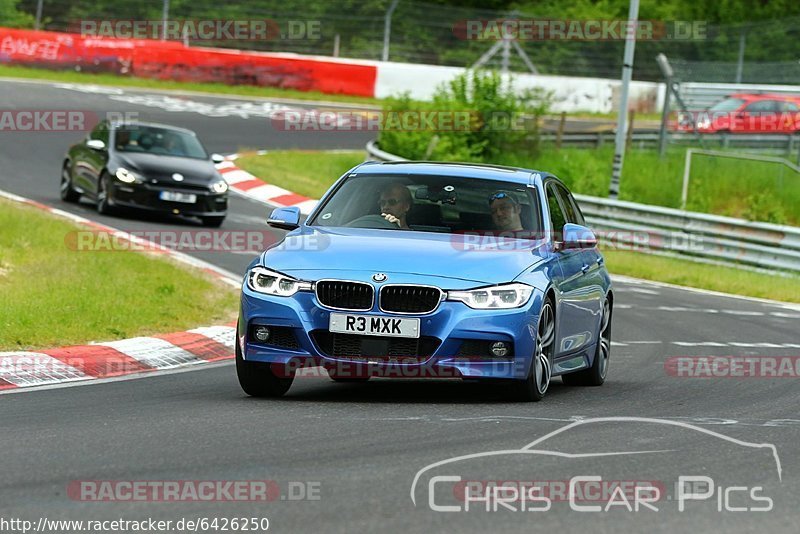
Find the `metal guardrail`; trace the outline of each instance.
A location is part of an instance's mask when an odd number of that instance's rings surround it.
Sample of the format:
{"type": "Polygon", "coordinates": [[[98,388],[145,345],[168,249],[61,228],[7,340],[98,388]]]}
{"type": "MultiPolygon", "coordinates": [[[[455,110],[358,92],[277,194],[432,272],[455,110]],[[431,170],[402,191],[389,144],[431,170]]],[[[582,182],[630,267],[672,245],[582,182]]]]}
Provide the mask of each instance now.
{"type": "MultiPolygon", "coordinates": [[[[782,134],[701,134],[703,140],[710,145],[726,148],[770,149],[783,152],[791,156],[800,149],[800,135],[782,134]]],[[[600,147],[606,144],[613,145],[615,132],[565,133],[561,141],[563,145],[600,147]]],[[[641,148],[657,148],[659,140],[659,133],[655,132],[634,132],[631,136],[632,145],[641,148]]],[[[669,142],[674,145],[697,145],[697,137],[692,133],[674,133],[669,133],[669,142]]],[[[556,142],[557,134],[547,132],[540,134],[540,140],[547,142],[556,142]]]]}
{"type": "MultiPolygon", "coordinates": [[[[676,253],[692,259],[736,264],[765,269],[800,272],[800,228],[766,223],[754,222],[727,217],[583,195],[575,195],[589,224],[599,235],[601,239],[616,247],[643,251],[676,253]]],[[[368,159],[382,161],[405,161],[402,157],[380,150],[373,140],[366,147],[368,159]]]]}

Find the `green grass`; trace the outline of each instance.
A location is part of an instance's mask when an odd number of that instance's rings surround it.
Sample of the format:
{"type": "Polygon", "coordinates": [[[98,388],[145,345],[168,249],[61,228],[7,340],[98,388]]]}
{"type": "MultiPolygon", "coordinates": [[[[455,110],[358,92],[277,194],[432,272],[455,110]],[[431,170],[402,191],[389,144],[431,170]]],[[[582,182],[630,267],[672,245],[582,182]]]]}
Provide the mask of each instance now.
{"type": "Polygon", "coordinates": [[[0,199],[0,294],[2,298],[0,309],[0,350],[28,350],[127,338],[135,336],[178,331],[206,324],[226,323],[235,319],[237,310],[236,292],[196,270],[190,270],[166,260],[131,251],[75,251],[68,246],[68,235],[81,228],[33,208],[0,199]]]}
{"type": "MultiPolygon", "coordinates": [[[[693,159],[687,206],[688,210],[782,224],[800,225],[800,175],[779,164],[695,155],[693,159]]],[[[607,197],[614,149],[610,146],[598,148],[564,148],[557,150],[549,145],[543,145],[539,155],[509,154],[497,163],[548,170],[558,176],[576,193],[607,197]]],[[[630,150],[625,157],[619,199],[641,203],[676,208],[680,207],[685,150],[671,149],[662,161],[655,150],[630,150]]]]}
{"type": "Polygon", "coordinates": [[[645,279],[745,296],[770,299],[789,302],[800,303],[800,277],[783,277],[726,267],[699,263],[668,257],[645,254],[632,251],[604,250],[603,254],[610,273],[645,279]]]}
{"type": "MultiPolygon", "coordinates": [[[[800,278],[775,276],[748,271],[629,251],[607,250],[604,254],[610,271],[616,274],[741,295],[800,303],[800,278]]],[[[313,198],[319,198],[339,176],[363,159],[363,152],[341,153],[296,151],[275,151],[263,156],[248,156],[238,159],[236,164],[271,183],[313,198]]],[[[589,194],[605,196],[604,188],[608,173],[599,155],[602,151],[571,149],[548,153],[541,161],[549,162],[548,170],[560,165],[555,171],[573,186],[589,189],[589,194]],[[596,179],[585,169],[593,169],[596,179]]],[[[632,192],[637,186],[647,193],[651,199],[665,199],[676,204],[679,200],[680,180],[669,181],[665,177],[662,182],[652,184],[652,189],[648,193],[647,182],[641,176],[652,170],[651,156],[642,152],[631,152],[626,160],[628,181],[622,186],[632,192]],[[677,197],[672,190],[675,183],[679,184],[677,197]]],[[[675,166],[681,167],[673,156],[664,163],[669,167],[654,171],[668,176],[675,166]]]]}
{"type": "Polygon", "coordinates": [[[220,83],[199,83],[168,81],[109,74],[86,73],[71,71],[59,71],[18,66],[0,65],[0,77],[20,78],[55,81],[65,83],[93,84],[107,86],[144,88],[149,89],[191,91],[250,97],[264,97],[322,101],[328,102],[362,104],[374,106],[379,104],[379,100],[367,97],[310,92],[270,87],[243,85],[228,85],[220,83]]]}
{"type": "MultiPolygon", "coordinates": [[[[778,164],[698,156],[694,156],[687,205],[688,210],[781,224],[800,225],[800,175],[778,164]]],[[[251,155],[236,160],[238,165],[268,182],[313,198],[319,198],[343,172],[363,160],[363,152],[334,153],[319,151],[275,151],[263,156],[251,155]]],[[[576,193],[602,197],[608,196],[613,146],[594,149],[563,148],[559,151],[546,144],[537,157],[509,154],[496,163],[547,170],[558,176],[576,193]]],[[[641,203],[676,208],[680,207],[684,158],[684,151],[671,150],[662,161],[653,150],[631,150],[625,156],[620,199],[641,203]]]]}
{"type": "Polygon", "coordinates": [[[338,152],[286,150],[287,151],[271,151],[264,155],[247,155],[236,160],[237,165],[267,182],[311,198],[319,199],[342,174],[365,159],[365,152],[361,151],[338,152]]]}

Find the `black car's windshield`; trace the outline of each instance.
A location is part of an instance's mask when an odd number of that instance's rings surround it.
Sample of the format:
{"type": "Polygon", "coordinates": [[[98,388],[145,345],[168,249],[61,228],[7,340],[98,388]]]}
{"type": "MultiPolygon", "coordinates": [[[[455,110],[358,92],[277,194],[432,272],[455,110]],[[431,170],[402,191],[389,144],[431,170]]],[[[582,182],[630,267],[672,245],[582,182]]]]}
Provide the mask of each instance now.
{"type": "Polygon", "coordinates": [[[390,229],[445,233],[482,232],[523,232],[523,237],[527,237],[541,230],[539,203],[534,189],[517,183],[461,177],[421,175],[382,175],[353,173],[347,178],[321,208],[310,224],[315,226],[390,229]]]}
{"type": "Polygon", "coordinates": [[[115,130],[114,145],[116,150],[123,152],[132,152],[200,159],[207,159],[208,155],[196,136],[190,133],[171,129],[152,126],[134,125],[126,125],[115,130]]]}

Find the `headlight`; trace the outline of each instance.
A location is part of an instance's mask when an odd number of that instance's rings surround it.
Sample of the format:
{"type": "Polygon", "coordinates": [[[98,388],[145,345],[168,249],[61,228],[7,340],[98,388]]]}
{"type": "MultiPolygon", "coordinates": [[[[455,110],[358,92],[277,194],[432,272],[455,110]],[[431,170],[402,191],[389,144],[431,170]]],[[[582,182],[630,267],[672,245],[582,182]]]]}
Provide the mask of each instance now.
{"type": "Polygon", "coordinates": [[[122,167],[117,169],[115,174],[116,178],[122,182],[127,183],[133,183],[137,181],[138,177],[132,172],[122,167]]]}
{"type": "Polygon", "coordinates": [[[512,283],[508,284],[475,289],[466,291],[449,291],[447,294],[447,300],[464,302],[467,306],[476,309],[508,309],[521,307],[527,303],[531,296],[534,288],[525,284],[519,283],[512,283]]]}
{"type": "Polygon", "coordinates": [[[225,181],[224,179],[223,179],[212,184],[211,189],[216,193],[225,193],[228,189],[228,185],[225,181]]]}
{"type": "Polygon", "coordinates": [[[311,283],[298,280],[288,276],[267,269],[262,267],[255,267],[247,274],[247,284],[250,289],[256,292],[278,296],[290,296],[299,291],[307,291],[311,290],[311,283]]]}

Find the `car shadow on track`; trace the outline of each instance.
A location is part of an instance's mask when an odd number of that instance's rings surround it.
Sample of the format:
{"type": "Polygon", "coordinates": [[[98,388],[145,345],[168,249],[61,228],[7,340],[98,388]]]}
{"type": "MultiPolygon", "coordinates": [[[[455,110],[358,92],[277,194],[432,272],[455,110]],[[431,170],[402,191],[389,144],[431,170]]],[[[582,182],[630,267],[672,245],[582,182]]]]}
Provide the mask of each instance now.
{"type": "MultiPolygon", "coordinates": [[[[188,216],[176,215],[168,213],[130,208],[117,207],[112,215],[104,216],[106,219],[106,224],[116,227],[115,221],[126,222],[152,223],[178,226],[203,227],[199,218],[188,216]]],[[[92,209],[94,204],[92,202],[82,199],[80,203],[80,208],[92,209]]]]}
{"type": "MultiPolygon", "coordinates": [[[[469,381],[427,379],[423,380],[403,379],[373,379],[365,383],[337,383],[329,382],[324,379],[306,380],[301,385],[297,381],[282,400],[286,402],[311,401],[315,403],[355,403],[462,404],[508,403],[513,401],[509,399],[507,385],[469,381]]],[[[544,402],[552,401],[574,392],[576,388],[564,386],[559,379],[551,384],[544,402]]]]}

